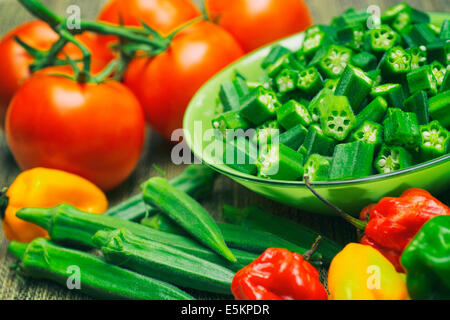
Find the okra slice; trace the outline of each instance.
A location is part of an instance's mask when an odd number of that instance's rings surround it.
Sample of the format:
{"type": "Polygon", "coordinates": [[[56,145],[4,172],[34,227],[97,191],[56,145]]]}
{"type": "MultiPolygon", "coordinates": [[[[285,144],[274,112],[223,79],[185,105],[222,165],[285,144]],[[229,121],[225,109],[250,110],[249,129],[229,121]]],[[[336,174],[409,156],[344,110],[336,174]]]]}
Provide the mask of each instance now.
{"type": "Polygon", "coordinates": [[[262,87],[259,87],[248,95],[246,98],[241,109],[240,114],[246,120],[255,125],[260,125],[266,121],[270,119],[275,117],[277,109],[281,106],[275,93],[262,87]]]}
{"type": "Polygon", "coordinates": [[[402,146],[408,149],[412,149],[418,146],[420,142],[420,131],[416,114],[409,112],[405,112],[398,108],[389,108],[387,118],[383,121],[384,129],[384,136],[385,140],[388,145],[393,145],[402,146]]]}
{"type": "Polygon", "coordinates": [[[373,101],[364,108],[356,117],[355,128],[359,128],[364,122],[369,121],[380,123],[383,118],[388,108],[388,104],[386,100],[382,97],[376,97],[373,101]]]}
{"type": "Polygon", "coordinates": [[[280,135],[279,138],[279,143],[285,145],[290,148],[296,151],[297,151],[299,147],[303,144],[308,133],[308,131],[303,125],[299,124],[298,124],[280,135]]]}
{"type": "Polygon", "coordinates": [[[333,154],[334,148],[336,144],[335,140],[332,139],[326,136],[322,130],[318,125],[312,125],[309,129],[308,133],[303,144],[298,151],[300,153],[304,155],[306,160],[311,155],[317,153],[326,156],[330,156],[333,154]]]}
{"type": "Polygon", "coordinates": [[[240,98],[241,98],[233,82],[234,81],[227,81],[221,85],[219,96],[221,102],[223,106],[223,109],[225,112],[239,109],[241,105],[240,102],[240,98]]]}
{"type": "Polygon", "coordinates": [[[371,96],[375,98],[378,97],[383,97],[387,101],[390,108],[402,108],[403,106],[405,97],[403,89],[400,84],[395,84],[389,83],[378,86],[374,87],[371,92],[371,96]]]}
{"type": "Polygon", "coordinates": [[[245,130],[250,128],[250,123],[243,118],[240,114],[239,110],[235,111],[231,111],[221,114],[217,116],[212,120],[212,124],[213,128],[220,130],[224,137],[226,134],[226,130],[234,130],[241,129],[245,130]]]}
{"type": "Polygon", "coordinates": [[[312,154],[306,162],[304,169],[304,174],[308,176],[310,181],[327,181],[328,179],[329,171],[331,164],[329,159],[321,155],[317,154],[312,154]]]}
{"type": "Polygon", "coordinates": [[[376,68],[378,62],[376,56],[368,52],[361,52],[357,54],[352,56],[351,60],[351,64],[365,71],[367,71],[372,70],[376,68]]]}
{"type": "Polygon", "coordinates": [[[431,70],[429,65],[413,70],[407,74],[407,80],[409,88],[410,93],[413,94],[421,90],[425,91],[429,96],[436,95],[438,91],[437,82],[431,70]]]}
{"type": "Polygon", "coordinates": [[[407,168],[413,165],[412,159],[412,155],[405,149],[401,147],[397,146],[390,146],[383,144],[383,145],[378,155],[375,160],[375,168],[380,174],[389,173],[407,168]]]}
{"type": "Polygon", "coordinates": [[[405,51],[401,46],[397,46],[388,50],[381,64],[381,71],[383,78],[388,79],[403,79],[406,74],[411,71],[411,55],[405,51]]]}
{"type": "Polygon", "coordinates": [[[358,24],[348,25],[339,29],[337,32],[337,38],[340,44],[344,45],[355,50],[360,50],[363,44],[364,34],[364,29],[362,24],[358,24]]]}
{"type": "Polygon", "coordinates": [[[396,4],[386,9],[381,16],[381,19],[382,23],[386,24],[390,24],[395,21],[396,18],[400,13],[405,12],[410,12],[411,7],[406,3],[405,2],[401,2],[401,3],[396,4]]]}
{"type": "Polygon", "coordinates": [[[315,67],[309,67],[301,72],[297,80],[296,84],[298,89],[307,96],[311,97],[318,93],[324,86],[322,78],[318,71],[315,67]]]}
{"type": "Polygon", "coordinates": [[[413,47],[408,49],[405,51],[411,55],[411,70],[412,70],[425,66],[427,62],[427,54],[426,47],[424,46],[415,46],[413,47]]]}
{"type": "Polygon", "coordinates": [[[327,46],[333,42],[332,38],[324,32],[317,26],[314,26],[307,29],[305,37],[303,44],[302,51],[307,59],[311,59],[321,47],[327,46]]]}
{"type": "Polygon", "coordinates": [[[439,89],[442,86],[445,75],[447,72],[447,68],[443,66],[440,62],[436,61],[433,61],[430,65],[431,70],[436,80],[437,85],[439,89]]]}
{"type": "Polygon", "coordinates": [[[380,28],[368,30],[365,34],[364,38],[366,51],[370,51],[371,52],[378,57],[380,57],[388,50],[397,44],[399,40],[398,34],[387,25],[381,25],[380,28]]]}
{"type": "Polygon", "coordinates": [[[355,179],[372,175],[372,164],[374,156],[374,146],[360,141],[349,143],[336,145],[329,173],[329,180],[333,181],[355,179]]]}
{"type": "Polygon", "coordinates": [[[438,120],[444,127],[449,128],[450,126],[450,91],[446,91],[439,94],[429,99],[429,107],[430,115],[433,120],[438,120]]]}
{"type": "Polygon", "coordinates": [[[336,88],[335,93],[336,96],[346,96],[355,114],[361,111],[362,103],[367,96],[370,92],[373,84],[373,80],[369,78],[365,72],[358,68],[350,65],[347,65],[344,71],[336,88]]]}
{"type": "Polygon", "coordinates": [[[223,163],[232,168],[240,172],[251,175],[257,175],[257,169],[256,165],[258,152],[255,146],[247,139],[244,137],[240,136],[233,139],[227,139],[226,143],[224,144],[223,155],[222,154],[223,163]]]}
{"type": "Polygon", "coordinates": [[[372,70],[367,72],[368,77],[372,79],[374,83],[373,84],[374,87],[379,86],[381,83],[382,85],[383,80],[381,75],[381,71],[378,69],[374,70],[372,70]]]}
{"type": "Polygon", "coordinates": [[[325,88],[326,89],[321,90],[311,101],[308,107],[308,109],[312,118],[313,122],[319,122],[321,117],[322,117],[322,114],[325,114],[329,104],[330,104],[330,101],[334,95],[334,92],[329,89],[325,88]]]}
{"type": "Polygon", "coordinates": [[[449,21],[448,19],[444,21],[441,27],[440,34],[439,33],[439,38],[442,40],[446,40],[450,39],[450,19],[449,21]]]}
{"type": "Polygon", "coordinates": [[[284,145],[280,144],[276,145],[271,145],[261,153],[258,162],[258,170],[259,176],[275,180],[283,180],[290,181],[301,180],[303,176],[303,156],[299,153],[284,145]]]}
{"type": "Polygon", "coordinates": [[[256,128],[256,132],[252,139],[252,141],[255,145],[262,146],[267,145],[265,144],[271,143],[273,137],[279,136],[281,130],[279,124],[276,120],[271,120],[256,128]]]}
{"type": "Polygon", "coordinates": [[[300,124],[307,127],[313,122],[312,118],[307,108],[302,104],[294,100],[291,100],[285,104],[280,108],[276,111],[278,124],[279,123],[284,129],[288,130],[297,125],[300,124]]]}
{"type": "Polygon", "coordinates": [[[283,46],[279,45],[274,45],[271,49],[269,53],[262,63],[262,66],[264,69],[275,63],[282,57],[286,56],[286,55],[291,53],[291,50],[283,46]]]}
{"type": "Polygon", "coordinates": [[[417,117],[419,125],[423,125],[429,123],[429,108],[428,97],[425,91],[422,90],[417,92],[413,95],[406,99],[404,103],[404,111],[415,113],[417,117]]]}
{"type": "Polygon", "coordinates": [[[407,34],[409,38],[410,38],[412,42],[407,44],[411,45],[409,46],[418,45],[427,45],[437,41],[438,39],[436,35],[434,33],[426,23],[420,23],[422,24],[417,24],[413,25],[407,34]]]}
{"type": "Polygon", "coordinates": [[[391,25],[394,30],[400,33],[402,33],[411,25],[412,21],[412,16],[410,11],[401,11],[394,20],[391,25]]]}
{"type": "Polygon", "coordinates": [[[444,77],[443,80],[441,87],[439,91],[439,93],[442,93],[446,91],[450,90],[450,72],[446,72],[444,77]]]}
{"type": "Polygon", "coordinates": [[[327,109],[325,113],[323,113],[320,120],[322,129],[324,134],[339,141],[345,140],[352,130],[356,121],[355,117],[349,102],[348,98],[344,96],[333,96],[330,100],[330,104],[327,109]]]}
{"type": "Polygon", "coordinates": [[[338,79],[330,79],[326,80],[324,84],[324,88],[331,90],[333,92],[335,92],[337,86],[339,82],[340,78],[336,78],[338,79]]]}
{"type": "Polygon", "coordinates": [[[275,83],[277,87],[279,93],[283,94],[289,92],[290,92],[296,89],[296,85],[298,81],[299,77],[299,75],[298,71],[290,69],[284,68],[278,75],[275,80],[275,83]]]}
{"type": "Polygon", "coordinates": [[[449,53],[450,55],[450,44],[447,39],[446,41],[438,41],[431,43],[426,46],[427,52],[427,56],[428,62],[437,61],[438,61],[447,66],[450,62],[449,53]]]}
{"type": "Polygon", "coordinates": [[[318,64],[319,69],[324,78],[336,78],[340,76],[351,59],[352,55],[352,50],[348,48],[342,46],[334,45],[330,45],[326,53],[320,60],[318,64]]]}
{"type": "Polygon", "coordinates": [[[421,155],[424,160],[430,160],[447,154],[449,148],[450,142],[450,133],[436,120],[435,120],[426,125],[420,126],[421,142],[419,146],[421,155]]]}
{"type": "Polygon", "coordinates": [[[377,146],[383,143],[383,127],[381,124],[370,121],[366,121],[352,135],[352,140],[359,141],[363,141],[363,142],[377,146]]]}
{"type": "Polygon", "coordinates": [[[340,16],[333,18],[332,23],[333,26],[339,27],[343,27],[356,24],[360,25],[366,23],[366,22],[370,16],[370,14],[366,11],[365,10],[357,11],[353,9],[349,9],[340,16]]]}
{"type": "Polygon", "coordinates": [[[247,84],[246,80],[237,74],[235,79],[233,81],[234,86],[239,96],[240,101],[250,93],[250,89],[247,84]]]}

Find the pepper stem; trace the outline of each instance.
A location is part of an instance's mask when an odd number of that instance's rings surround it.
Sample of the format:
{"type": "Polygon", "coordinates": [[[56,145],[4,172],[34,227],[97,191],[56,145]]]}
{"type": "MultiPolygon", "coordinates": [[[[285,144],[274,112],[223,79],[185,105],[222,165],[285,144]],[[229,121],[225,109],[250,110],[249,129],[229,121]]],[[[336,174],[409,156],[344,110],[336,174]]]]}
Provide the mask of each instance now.
{"type": "Polygon", "coordinates": [[[4,219],[6,209],[7,209],[9,201],[9,199],[6,195],[8,188],[4,187],[0,192],[0,215],[1,219],[4,219]]]}
{"type": "Polygon", "coordinates": [[[314,243],[310,249],[302,255],[306,261],[309,261],[311,258],[316,252],[319,248],[322,241],[322,237],[319,235],[316,239],[314,243]]]}
{"type": "Polygon", "coordinates": [[[338,215],[358,229],[364,231],[367,225],[367,222],[365,222],[354,217],[345,212],[340,208],[330,202],[323,197],[311,186],[308,175],[305,175],[304,178],[306,187],[320,200],[338,214],[338,215]]]}

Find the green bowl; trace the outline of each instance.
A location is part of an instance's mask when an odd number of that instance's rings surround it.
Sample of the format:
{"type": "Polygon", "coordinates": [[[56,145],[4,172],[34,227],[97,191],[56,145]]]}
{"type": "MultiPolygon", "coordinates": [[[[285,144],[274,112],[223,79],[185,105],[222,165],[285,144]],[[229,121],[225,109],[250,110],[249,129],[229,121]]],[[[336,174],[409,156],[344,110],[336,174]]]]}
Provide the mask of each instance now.
{"type": "MultiPolygon", "coordinates": [[[[194,129],[196,125],[204,130],[212,128],[211,121],[216,113],[217,101],[220,85],[226,81],[232,79],[236,69],[249,79],[258,79],[264,74],[260,64],[270,50],[272,44],[247,55],[222,71],[203,86],[198,92],[188,106],[184,119],[185,140],[195,155],[205,163],[217,171],[229,177],[240,184],[257,193],[274,200],[306,211],[323,214],[333,214],[333,212],[321,202],[308,190],[303,182],[293,181],[289,182],[285,181],[269,180],[245,174],[235,170],[223,164],[209,152],[204,152],[211,144],[211,137],[194,136],[194,129]]],[[[410,187],[423,188],[434,194],[438,194],[447,190],[450,185],[450,154],[446,156],[403,170],[389,174],[376,175],[355,180],[326,182],[313,184],[316,190],[323,196],[346,211],[355,215],[359,213],[362,208],[371,203],[377,202],[381,198],[387,196],[397,196],[410,187]]],[[[304,37],[303,33],[276,42],[293,50],[299,49],[304,37]]],[[[432,22],[439,26],[444,19],[449,19],[450,13],[432,13],[432,22]]]]}

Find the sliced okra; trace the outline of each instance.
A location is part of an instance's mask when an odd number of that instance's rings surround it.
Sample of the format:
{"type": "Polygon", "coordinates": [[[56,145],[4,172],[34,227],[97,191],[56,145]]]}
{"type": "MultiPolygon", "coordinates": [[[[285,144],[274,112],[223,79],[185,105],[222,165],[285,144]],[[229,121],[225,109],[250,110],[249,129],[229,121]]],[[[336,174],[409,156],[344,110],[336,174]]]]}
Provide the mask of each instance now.
{"type": "Polygon", "coordinates": [[[373,54],[364,51],[352,56],[351,60],[351,64],[365,71],[374,70],[377,66],[377,58],[373,54]]]}
{"type": "Polygon", "coordinates": [[[308,131],[303,125],[299,124],[279,135],[279,143],[285,145],[290,148],[296,151],[298,150],[305,140],[306,137],[308,133],[308,131]]]}
{"type": "Polygon", "coordinates": [[[340,28],[337,32],[337,38],[340,44],[341,44],[356,50],[360,50],[363,44],[364,34],[364,29],[361,24],[353,24],[355,25],[350,25],[340,28]]]}
{"type": "Polygon", "coordinates": [[[346,96],[355,114],[361,111],[362,103],[367,96],[370,92],[373,84],[373,80],[368,77],[366,73],[362,70],[356,67],[349,65],[347,65],[344,71],[336,88],[335,93],[336,96],[346,96]]]}
{"type": "Polygon", "coordinates": [[[425,66],[427,62],[427,54],[426,47],[424,46],[415,46],[413,47],[408,49],[405,51],[411,55],[411,70],[412,70],[425,66]]]}
{"type": "Polygon", "coordinates": [[[352,139],[356,141],[360,141],[377,146],[383,143],[383,127],[381,124],[370,121],[366,121],[352,135],[352,139]]]}
{"type": "Polygon", "coordinates": [[[365,10],[357,11],[353,9],[349,9],[340,16],[333,18],[332,23],[333,26],[340,28],[347,26],[354,25],[361,25],[366,23],[370,16],[370,14],[365,10]]]}
{"type": "Polygon", "coordinates": [[[335,92],[337,86],[339,82],[340,78],[335,78],[337,79],[329,79],[324,82],[324,88],[331,90],[333,92],[335,92]]]}
{"type": "Polygon", "coordinates": [[[279,93],[283,94],[289,92],[290,92],[296,89],[296,85],[298,81],[299,77],[299,72],[295,70],[291,69],[285,68],[278,74],[275,80],[275,83],[277,87],[279,93]]]}
{"type": "Polygon", "coordinates": [[[406,74],[411,71],[411,55],[407,52],[400,46],[396,46],[388,50],[381,64],[381,73],[384,79],[403,79],[406,74]]]}
{"type": "Polygon", "coordinates": [[[393,145],[402,146],[408,149],[413,149],[419,145],[420,141],[420,132],[417,118],[416,113],[406,112],[398,108],[389,108],[387,118],[383,121],[384,129],[384,139],[388,145],[393,145]]]}
{"type": "Polygon", "coordinates": [[[286,55],[291,53],[291,50],[283,46],[279,45],[274,45],[271,49],[269,53],[262,63],[262,68],[266,68],[275,63],[282,57],[286,55]]]}
{"type": "Polygon", "coordinates": [[[443,80],[442,84],[440,88],[439,93],[442,93],[446,91],[450,90],[450,72],[446,72],[444,77],[443,80]]]}
{"type": "Polygon", "coordinates": [[[266,121],[275,117],[277,109],[281,106],[275,93],[262,87],[258,87],[258,88],[250,93],[244,100],[242,108],[240,112],[241,116],[251,123],[255,125],[260,125],[266,121]]]}
{"type": "Polygon", "coordinates": [[[291,100],[285,104],[280,108],[276,111],[278,123],[285,129],[288,130],[296,125],[301,124],[307,127],[311,124],[313,120],[306,107],[302,104],[294,100],[291,100]]]}
{"type": "Polygon", "coordinates": [[[219,97],[223,106],[223,109],[225,112],[239,109],[240,107],[240,101],[241,97],[238,92],[233,82],[234,81],[227,81],[221,85],[220,91],[219,93],[219,97]]]}
{"type": "Polygon", "coordinates": [[[299,90],[307,96],[311,97],[318,93],[324,86],[322,78],[318,71],[315,67],[310,67],[302,71],[301,71],[297,79],[296,85],[299,90]]]}
{"type": "Polygon", "coordinates": [[[433,62],[434,61],[438,61],[447,66],[450,62],[449,53],[450,55],[450,44],[448,40],[444,40],[446,41],[438,41],[431,43],[426,46],[427,52],[427,58],[429,63],[433,62]]]}
{"type": "Polygon", "coordinates": [[[415,113],[417,117],[419,125],[423,125],[429,123],[429,108],[428,97],[425,91],[420,90],[413,95],[406,99],[404,103],[404,111],[415,113]]]}
{"type": "Polygon", "coordinates": [[[297,70],[301,71],[304,67],[304,66],[301,62],[297,60],[296,56],[292,53],[289,53],[279,58],[276,62],[271,65],[267,67],[267,72],[269,76],[269,77],[274,78],[285,68],[297,70]]]}
{"type": "Polygon", "coordinates": [[[302,52],[308,60],[312,58],[320,48],[328,45],[333,43],[333,39],[324,32],[317,26],[313,26],[306,30],[305,38],[303,42],[302,52]]]}
{"type": "Polygon", "coordinates": [[[394,5],[386,9],[381,16],[381,19],[382,23],[387,24],[392,24],[395,20],[398,15],[403,12],[410,12],[411,7],[408,4],[404,2],[400,2],[400,3],[394,5]]]}
{"type": "Polygon", "coordinates": [[[312,118],[313,122],[319,122],[323,114],[325,114],[331,99],[334,95],[334,92],[329,89],[325,88],[326,89],[321,90],[311,101],[308,107],[308,109],[312,118]]]}
{"type": "Polygon", "coordinates": [[[438,91],[437,82],[429,65],[410,71],[407,75],[407,80],[410,93],[413,94],[421,90],[425,91],[430,96],[436,95],[438,91]]]}
{"type": "Polygon", "coordinates": [[[324,134],[339,141],[345,140],[352,130],[356,121],[355,117],[347,97],[343,96],[334,96],[330,99],[330,103],[325,113],[323,113],[320,120],[322,129],[324,134]]]}
{"type": "Polygon", "coordinates": [[[375,167],[377,171],[381,174],[389,173],[400,170],[405,169],[413,165],[412,156],[407,150],[402,147],[396,146],[390,146],[383,144],[381,149],[375,160],[375,167]]]}
{"type": "Polygon", "coordinates": [[[387,101],[390,108],[399,108],[403,107],[405,97],[403,89],[400,84],[393,84],[389,83],[374,87],[371,92],[371,96],[375,98],[378,97],[383,97],[387,101]]]}
{"type": "Polygon", "coordinates": [[[246,80],[242,78],[243,77],[237,75],[235,79],[233,81],[234,86],[239,96],[240,100],[240,101],[250,93],[250,89],[247,84],[246,80]]]}
{"type": "Polygon", "coordinates": [[[280,128],[279,123],[275,120],[271,120],[256,128],[256,132],[252,139],[252,142],[256,145],[262,146],[271,143],[273,137],[281,135],[280,134],[280,128]]]}
{"type": "Polygon", "coordinates": [[[439,89],[442,86],[445,75],[447,72],[447,68],[443,66],[440,62],[436,61],[434,61],[430,64],[431,70],[432,72],[436,80],[436,82],[439,89]]]}
{"type": "Polygon", "coordinates": [[[364,122],[369,121],[380,123],[383,118],[388,108],[388,103],[384,98],[380,96],[381,97],[377,97],[362,110],[356,117],[355,128],[359,128],[364,122]]]}
{"type": "Polygon", "coordinates": [[[371,52],[377,56],[377,57],[381,57],[385,52],[397,44],[399,40],[398,34],[387,25],[381,25],[380,28],[373,29],[369,30],[365,33],[364,40],[365,44],[364,45],[366,50],[371,52]]]}
{"type": "Polygon", "coordinates": [[[421,155],[424,160],[430,160],[447,154],[450,144],[450,133],[436,120],[435,120],[426,125],[420,126],[421,142],[419,146],[421,155]]]}
{"type": "Polygon", "coordinates": [[[308,176],[310,181],[328,181],[329,170],[331,165],[331,161],[327,158],[321,155],[317,154],[312,154],[306,162],[304,169],[304,174],[308,176]]]}
{"type": "Polygon", "coordinates": [[[240,172],[245,173],[251,175],[257,175],[257,165],[256,167],[258,153],[256,148],[246,137],[239,136],[232,140],[228,139],[224,145],[223,155],[222,157],[224,164],[240,172]]]}
{"type": "Polygon", "coordinates": [[[340,76],[351,59],[352,55],[352,50],[348,48],[342,46],[334,45],[330,45],[327,50],[324,56],[320,60],[318,64],[319,69],[324,78],[336,78],[340,76]]]}
{"type": "Polygon", "coordinates": [[[271,145],[261,153],[258,159],[258,164],[257,164],[259,176],[275,180],[285,180],[290,181],[301,180],[304,172],[303,167],[303,156],[299,153],[284,145],[280,144],[276,145],[271,145]]]}
{"type": "Polygon", "coordinates": [[[411,45],[409,46],[418,45],[427,45],[437,41],[438,39],[436,35],[435,34],[426,23],[421,23],[423,24],[416,24],[412,25],[408,33],[407,33],[412,42],[413,43],[408,43],[411,45]]]}
{"type": "Polygon", "coordinates": [[[250,123],[245,120],[245,119],[241,117],[239,109],[234,111],[230,111],[219,115],[212,120],[212,124],[213,128],[220,130],[224,136],[227,130],[234,130],[241,129],[245,130],[251,127],[250,123]]]}
{"type": "Polygon", "coordinates": [[[429,99],[429,109],[430,115],[433,120],[438,120],[444,127],[449,128],[450,126],[450,91],[446,91],[439,94],[429,99]]]}
{"type": "Polygon", "coordinates": [[[374,146],[360,141],[349,143],[336,145],[329,173],[329,179],[333,181],[355,179],[368,176],[372,174],[372,165],[374,154],[374,146]]]}
{"type": "Polygon", "coordinates": [[[309,129],[306,137],[304,142],[297,152],[299,152],[305,155],[305,160],[311,155],[317,153],[326,156],[332,156],[334,148],[336,144],[335,140],[332,139],[325,135],[322,129],[317,125],[312,125],[309,129]]]}
{"type": "Polygon", "coordinates": [[[441,27],[441,28],[440,32],[439,37],[441,40],[446,40],[450,39],[450,20],[446,19],[443,23],[441,27]]]}

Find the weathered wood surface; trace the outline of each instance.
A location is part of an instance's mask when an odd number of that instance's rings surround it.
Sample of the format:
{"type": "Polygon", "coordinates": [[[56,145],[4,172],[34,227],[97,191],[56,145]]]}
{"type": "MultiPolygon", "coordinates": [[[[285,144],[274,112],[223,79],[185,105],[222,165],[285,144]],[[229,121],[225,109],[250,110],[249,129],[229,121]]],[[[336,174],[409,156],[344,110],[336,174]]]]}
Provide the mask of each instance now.
{"type": "MultiPolygon", "coordinates": [[[[301,212],[266,199],[251,192],[225,177],[221,177],[217,182],[213,195],[204,203],[207,209],[219,219],[224,203],[240,207],[251,205],[259,205],[281,215],[309,226],[343,244],[354,240],[356,236],[353,228],[340,220],[333,218],[301,212]]],[[[87,297],[45,281],[37,281],[27,280],[23,282],[15,276],[10,267],[14,262],[13,258],[7,254],[7,242],[0,230],[0,299],[83,299],[87,297]]],[[[170,160],[170,151],[171,147],[155,134],[148,133],[145,149],[138,167],[131,177],[119,189],[107,194],[112,205],[138,192],[140,183],[150,176],[157,174],[152,165],[154,164],[166,171],[169,177],[173,177],[182,171],[183,167],[173,165],[170,160]]],[[[397,2],[392,0],[308,0],[309,4],[316,23],[327,23],[333,17],[350,7],[362,9],[375,4],[380,6],[382,10],[397,2]]],[[[12,28],[32,18],[15,0],[0,0],[0,37],[12,28]]],[[[80,5],[83,19],[94,19],[106,0],[45,0],[44,2],[60,14],[64,14],[68,5],[73,4],[80,5]]],[[[3,136],[0,132],[0,186],[8,186],[20,171],[8,149],[3,136]]],[[[449,11],[449,0],[431,0],[423,1],[407,1],[419,9],[429,11],[449,11]]]]}

